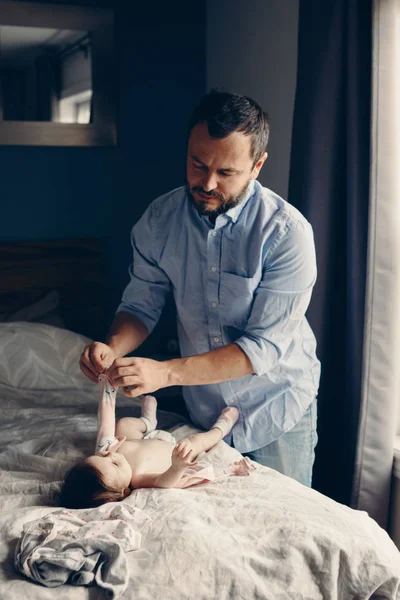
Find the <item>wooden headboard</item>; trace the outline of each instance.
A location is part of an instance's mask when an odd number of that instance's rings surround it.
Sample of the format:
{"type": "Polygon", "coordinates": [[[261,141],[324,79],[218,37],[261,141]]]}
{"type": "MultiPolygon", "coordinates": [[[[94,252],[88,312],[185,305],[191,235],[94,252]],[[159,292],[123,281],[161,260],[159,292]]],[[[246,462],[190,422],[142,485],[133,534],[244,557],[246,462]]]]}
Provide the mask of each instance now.
{"type": "Polygon", "coordinates": [[[59,313],[66,328],[94,338],[98,337],[104,326],[104,284],[100,260],[100,249],[98,240],[70,240],[72,241],[24,242],[0,244],[0,313],[10,315],[24,307],[38,301],[54,289],[59,294],[59,313]]]}

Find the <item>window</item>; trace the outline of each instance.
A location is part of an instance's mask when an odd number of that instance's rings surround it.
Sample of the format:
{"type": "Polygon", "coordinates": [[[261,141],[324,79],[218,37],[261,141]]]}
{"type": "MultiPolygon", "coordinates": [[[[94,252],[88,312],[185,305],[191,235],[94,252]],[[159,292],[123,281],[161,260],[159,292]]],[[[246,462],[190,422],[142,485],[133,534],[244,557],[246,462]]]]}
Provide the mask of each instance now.
{"type": "Polygon", "coordinates": [[[87,91],[65,97],[59,101],[59,116],[58,121],[62,123],[76,123],[87,124],[91,122],[91,105],[92,91],[88,89],[87,91]]]}

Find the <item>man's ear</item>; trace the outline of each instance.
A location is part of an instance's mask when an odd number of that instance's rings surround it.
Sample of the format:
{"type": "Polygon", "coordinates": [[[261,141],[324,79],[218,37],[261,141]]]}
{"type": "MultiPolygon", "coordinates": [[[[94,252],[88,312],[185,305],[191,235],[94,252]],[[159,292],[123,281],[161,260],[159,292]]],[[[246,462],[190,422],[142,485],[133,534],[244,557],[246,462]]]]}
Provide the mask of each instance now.
{"type": "Polygon", "coordinates": [[[264,163],[268,156],[268,152],[265,152],[256,163],[253,168],[252,173],[252,179],[256,180],[262,167],[264,163]]]}

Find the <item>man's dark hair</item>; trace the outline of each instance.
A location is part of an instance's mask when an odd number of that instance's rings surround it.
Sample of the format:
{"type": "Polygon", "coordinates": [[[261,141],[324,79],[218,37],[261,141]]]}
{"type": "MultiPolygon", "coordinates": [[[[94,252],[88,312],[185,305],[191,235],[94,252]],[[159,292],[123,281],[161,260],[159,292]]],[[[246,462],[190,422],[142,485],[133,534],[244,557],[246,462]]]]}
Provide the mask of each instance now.
{"type": "Polygon", "coordinates": [[[251,135],[251,156],[254,164],[260,159],[267,147],[269,135],[269,125],[268,116],[255,101],[246,96],[214,89],[204,96],[194,110],[189,122],[189,135],[195,125],[202,123],[207,124],[210,137],[219,139],[224,138],[236,131],[251,135]]]}

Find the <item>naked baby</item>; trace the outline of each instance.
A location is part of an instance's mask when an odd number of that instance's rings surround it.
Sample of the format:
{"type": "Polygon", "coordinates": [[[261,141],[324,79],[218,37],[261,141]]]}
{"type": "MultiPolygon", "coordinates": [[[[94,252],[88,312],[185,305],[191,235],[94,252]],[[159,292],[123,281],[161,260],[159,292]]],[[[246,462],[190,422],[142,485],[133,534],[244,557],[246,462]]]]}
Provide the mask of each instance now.
{"type": "MultiPolygon", "coordinates": [[[[210,462],[205,459],[205,453],[216,445],[222,438],[228,434],[238,418],[238,410],[233,407],[225,408],[212,428],[208,431],[194,434],[177,443],[170,433],[156,430],[157,421],[156,416],[157,400],[151,396],[141,397],[142,412],[140,418],[126,417],[115,423],[116,387],[108,376],[104,374],[99,376],[101,391],[98,412],[98,430],[95,453],[73,467],[67,474],[60,495],[60,504],[68,508],[89,508],[108,502],[120,501],[127,497],[133,489],[144,488],[184,488],[218,478],[210,462]]],[[[248,475],[255,467],[247,457],[233,464],[225,471],[225,475],[248,475]]]]}

